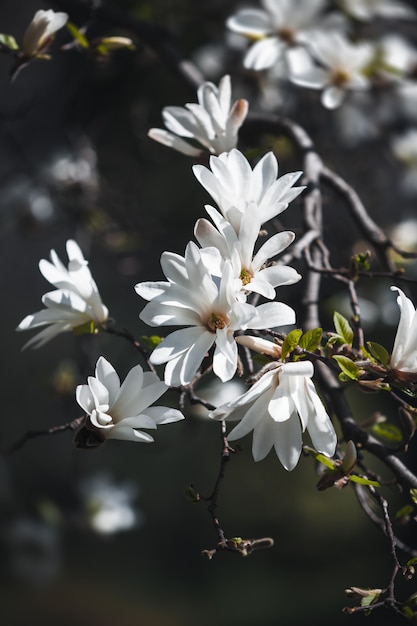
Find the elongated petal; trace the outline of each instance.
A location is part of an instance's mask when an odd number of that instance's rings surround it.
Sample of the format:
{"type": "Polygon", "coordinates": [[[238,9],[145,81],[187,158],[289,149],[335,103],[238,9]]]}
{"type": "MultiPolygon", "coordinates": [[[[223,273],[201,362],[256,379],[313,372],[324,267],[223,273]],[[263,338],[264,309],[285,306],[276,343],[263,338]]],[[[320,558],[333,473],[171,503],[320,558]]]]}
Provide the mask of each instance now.
{"type": "Polygon", "coordinates": [[[276,425],[272,419],[265,417],[261,420],[260,420],[254,429],[252,445],[252,454],[255,461],[256,462],[263,460],[268,454],[273,447],[276,433],[276,425]]]}
{"type": "Polygon", "coordinates": [[[118,375],[111,364],[102,356],[98,360],[96,366],[95,374],[97,379],[107,388],[109,396],[109,405],[112,406],[116,398],[120,388],[120,380],[118,375]]]}
{"type": "MultiPolygon", "coordinates": [[[[207,330],[202,327],[192,327],[190,328],[182,329],[175,331],[166,337],[154,350],[150,358],[151,362],[156,365],[164,363],[176,357],[190,349],[200,338],[206,334],[207,330]]],[[[214,341],[216,335],[212,334],[212,344],[214,341]]]]}
{"type": "Polygon", "coordinates": [[[295,323],[295,313],[293,309],[284,303],[274,302],[260,305],[256,308],[256,317],[250,320],[249,325],[250,328],[259,330],[293,324],[295,323]]]}
{"type": "Polygon", "coordinates": [[[152,139],[185,155],[198,158],[202,154],[202,150],[193,146],[179,137],[163,129],[153,128],[148,131],[148,136],[152,139]]]}
{"type": "Polygon", "coordinates": [[[258,269],[267,261],[273,258],[285,250],[295,239],[295,234],[290,231],[284,231],[269,238],[261,247],[253,259],[252,263],[252,267],[258,269]]]}
{"type": "Polygon", "coordinates": [[[234,15],[228,18],[226,23],[228,28],[233,31],[242,35],[261,36],[268,34],[271,30],[271,23],[268,14],[264,11],[256,9],[244,9],[239,11],[234,15]]]}
{"type": "Polygon", "coordinates": [[[106,439],[117,439],[121,440],[137,442],[146,443],[152,443],[155,439],[150,435],[142,431],[133,429],[125,426],[121,423],[110,430],[106,434],[106,439]]]}
{"type": "Polygon", "coordinates": [[[94,399],[88,385],[78,385],[76,389],[76,399],[78,403],[81,407],[87,414],[91,413],[95,406],[94,399]]]}
{"type": "Polygon", "coordinates": [[[271,37],[269,38],[263,39],[255,43],[249,50],[244,59],[244,64],[245,68],[260,71],[271,67],[281,59],[284,51],[284,44],[276,37],[271,37]]]}
{"type": "Polygon", "coordinates": [[[216,346],[213,358],[213,372],[224,382],[230,380],[236,372],[237,362],[237,346],[232,334],[227,332],[227,328],[217,330],[216,337],[216,346]]]}
{"type": "Polygon", "coordinates": [[[162,406],[152,406],[147,409],[147,413],[154,421],[158,425],[162,425],[179,421],[185,419],[183,414],[178,410],[173,408],[162,406]]]}
{"type": "Polygon", "coordinates": [[[276,436],[274,446],[279,459],[284,468],[288,471],[292,471],[298,463],[302,448],[302,440],[301,427],[297,415],[295,414],[286,421],[276,425],[276,436]]]}

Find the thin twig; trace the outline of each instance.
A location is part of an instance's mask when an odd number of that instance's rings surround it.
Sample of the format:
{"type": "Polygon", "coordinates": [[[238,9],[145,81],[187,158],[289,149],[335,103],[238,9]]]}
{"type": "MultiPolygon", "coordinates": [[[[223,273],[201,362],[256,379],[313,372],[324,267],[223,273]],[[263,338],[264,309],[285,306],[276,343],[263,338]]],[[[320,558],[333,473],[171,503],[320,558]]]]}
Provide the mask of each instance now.
{"type": "Polygon", "coordinates": [[[50,435],[54,435],[68,430],[75,431],[81,426],[85,419],[85,417],[83,416],[75,419],[65,424],[52,427],[51,428],[34,431],[29,431],[24,434],[20,439],[8,448],[2,451],[2,454],[7,455],[13,453],[22,447],[28,441],[40,437],[50,435]]]}

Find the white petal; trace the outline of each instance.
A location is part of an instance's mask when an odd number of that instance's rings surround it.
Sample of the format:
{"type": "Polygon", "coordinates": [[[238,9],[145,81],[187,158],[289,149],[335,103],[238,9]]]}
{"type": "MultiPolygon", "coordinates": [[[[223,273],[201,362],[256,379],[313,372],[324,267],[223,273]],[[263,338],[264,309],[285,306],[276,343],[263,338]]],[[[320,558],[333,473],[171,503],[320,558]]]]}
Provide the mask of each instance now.
{"type": "Polygon", "coordinates": [[[185,155],[197,158],[201,156],[202,150],[195,147],[185,141],[179,137],[165,130],[156,128],[153,128],[148,131],[148,136],[152,139],[185,155]]]}
{"type": "Polygon", "coordinates": [[[250,320],[249,325],[250,329],[256,329],[260,330],[264,329],[293,324],[295,323],[295,313],[293,309],[284,303],[276,302],[259,305],[256,309],[256,317],[250,320]]]}
{"type": "Polygon", "coordinates": [[[158,425],[162,425],[179,421],[185,419],[183,414],[178,410],[173,408],[162,406],[152,406],[147,409],[147,413],[154,421],[158,425]]]}
{"type": "Polygon", "coordinates": [[[236,370],[237,364],[237,347],[232,334],[227,332],[227,327],[216,331],[216,346],[213,358],[213,372],[224,382],[230,380],[233,376],[236,370]]]}
{"type": "Polygon", "coordinates": [[[244,61],[244,68],[260,71],[271,67],[281,59],[284,49],[283,43],[276,37],[271,37],[269,38],[263,39],[253,44],[245,56],[244,61]]]}
{"type": "Polygon", "coordinates": [[[235,15],[228,17],[226,24],[228,28],[242,35],[259,36],[267,34],[271,31],[271,26],[270,19],[267,13],[263,11],[255,9],[245,9],[238,11],[235,15]]]}
{"type": "Polygon", "coordinates": [[[109,396],[109,405],[112,406],[115,400],[120,388],[120,380],[118,375],[112,365],[102,356],[98,360],[96,365],[95,372],[96,378],[107,388],[109,396]]]}
{"type": "Polygon", "coordinates": [[[322,91],[321,101],[324,107],[328,109],[335,109],[339,107],[342,103],[346,95],[346,91],[338,87],[334,86],[329,86],[322,91]]]}
{"type": "Polygon", "coordinates": [[[284,468],[288,471],[292,471],[298,463],[302,448],[302,440],[301,427],[297,415],[293,414],[287,421],[277,424],[277,430],[274,445],[277,455],[284,468]]]}

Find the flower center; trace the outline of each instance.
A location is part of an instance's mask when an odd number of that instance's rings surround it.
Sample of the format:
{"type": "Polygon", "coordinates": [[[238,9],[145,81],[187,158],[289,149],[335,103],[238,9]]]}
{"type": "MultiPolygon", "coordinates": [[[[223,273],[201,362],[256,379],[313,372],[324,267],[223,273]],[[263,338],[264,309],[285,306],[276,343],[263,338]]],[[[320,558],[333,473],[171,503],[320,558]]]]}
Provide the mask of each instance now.
{"type": "Polygon", "coordinates": [[[247,269],[243,268],[242,267],[239,278],[241,279],[243,286],[247,285],[251,281],[252,277],[252,275],[247,269]]]}
{"type": "Polygon", "coordinates": [[[295,37],[296,33],[292,28],[288,27],[282,27],[284,28],[277,30],[277,35],[284,41],[289,44],[293,44],[295,40],[295,37]]]}
{"type": "Polygon", "coordinates": [[[349,83],[351,79],[351,75],[350,74],[347,70],[342,68],[338,68],[333,70],[331,76],[331,80],[333,84],[337,87],[343,87],[348,83],[349,83]]]}
{"type": "Polygon", "coordinates": [[[218,313],[212,312],[209,317],[207,323],[208,328],[213,332],[217,332],[217,329],[222,329],[229,325],[229,320],[218,313]]]}

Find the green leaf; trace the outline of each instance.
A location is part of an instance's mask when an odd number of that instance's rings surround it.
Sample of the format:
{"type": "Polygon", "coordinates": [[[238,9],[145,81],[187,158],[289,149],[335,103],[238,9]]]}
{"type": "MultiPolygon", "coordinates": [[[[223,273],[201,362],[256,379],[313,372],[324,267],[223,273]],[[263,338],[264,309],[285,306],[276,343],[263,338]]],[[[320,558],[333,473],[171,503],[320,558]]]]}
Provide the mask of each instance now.
{"type": "Polygon", "coordinates": [[[381,345],[375,342],[367,341],[367,345],[372,356],[385,366],[387,366],[389,362],[389,354],[387,350],[381,345]]]}
{"type": "Polygon", "coordinates": [[[360,375],[360,371],[354,362],[349,358],[345,356],[341,355],[336,355],[332,357],[335,361],[336,360],[342,372],[346,376],[350,379],[355,380],[359,380],[360,375]]]}
{"type": "Polygon", "coordinates": [[[300,338],[302,335],[302,330],[298,329],[295,329],[288,334],[284,341],[282,345],[282,350],[281,359],[284,360],[286,356],[292,352],[298,345],[300,338]]]}
{"type": "Polygon", "coordinates": [[[404,518],[407,518],[413,513],[414,509],[413,505],[409,504],[407,504],[399,509],[396,513],[395,516],[395,520],[400,520],[404,518]]]}
{"type": "Polygon", "coordinates": [[[361,599],[361,606],[364,607],[368,607],[377,602],[380,596],[381,592],[382,591],[378,589],[376,590],[370,590],[369,594],[361,599]]]}
{"type": "Polygon", "coordinates": [[[320,344],[322,337],[322,328],[315,328],[308,331],[302,335],[299,341],[299,346],[303,349],[310,351],[308,352],[313,352],[317,349],[320,344]]]}
{"type": "Polygon", "coordinates": [[[349,475],[349,480],[355,483],[362,485],[368,486],[379,487],[381,486],[379,482],[377,481],[372,480],[353,474],[349,475]]]}
{"type": "Polygon", "coordinates": [[[0,34],[0,43],[12,50],[19,50],[19,46],[16,41],[15,39],[12,35],[4,34],[0,34]]]}
{"type": "Polygon", "coordinates": [[[411,558],[411,559],[407,561],[407,566],[413,566],[417,565],[417,557],[415,557],[411,558]]]}
{"type": "Polygon", "coordinates": [[[334,314],[333,319],[334,324],[337,334],[343,337],[345,343],[351,346],[353,341],[354,333],[347,319],[335,310],[334,314]]]}
{"type": "Polygon", "coordinates": [[[371,255],[369,251],[364,252],[366,253],[358,253],[353,259],[356,266],[359,271],[366,271],[370,269],[370,259],[371,255]]]}
{"type": "Polygon", "coordinates": [[[77,336],[87,334],[95,334],[96,332],[96,328],[94,322],[95,321],[90,320],[89,321],[83,324],[77,326],[73,328],[73,334],[77,336]]]}
{"type": "Polygon", "coordinates": [[[72,36],[83,48],[88,49],[89,47],[89,43],[88,41],[82,32],[71,22],[66,22],[66,26],[68,30],[72,36]]]}
{"type": "Polygon", "coordinates": [[[304,452],[314,457],[314,459],[322,464],[329,469],[334,471],[337,467],[335,462],[333,460],[318,452],[313,448],[309,446],[304,446],[303,448],[304,452]]]}
{"type": "Polygon", "coordinates": [[[152,350],[158,346],[161,342],[163,338],[157,335],[153,335],[151,336],[141,336],[140,338],[141,342],[145,344],[148,348],[152,350]]]}
{"type": "Polygon", "coordinates": [[[377,423],[372,426],[372,432],[379,437],[386,439],[388,441],[400,443],[403,439],[403,437],[400,429],[396,426],[392,424],[383,422],[384,423],[377,423]]]}
{"type": "Polygon", "coordinates": [[[410,490],[410,496],[413,502],[413,503],[417,505],[417,489],[413,488],[411,489],[410,490]]]}

